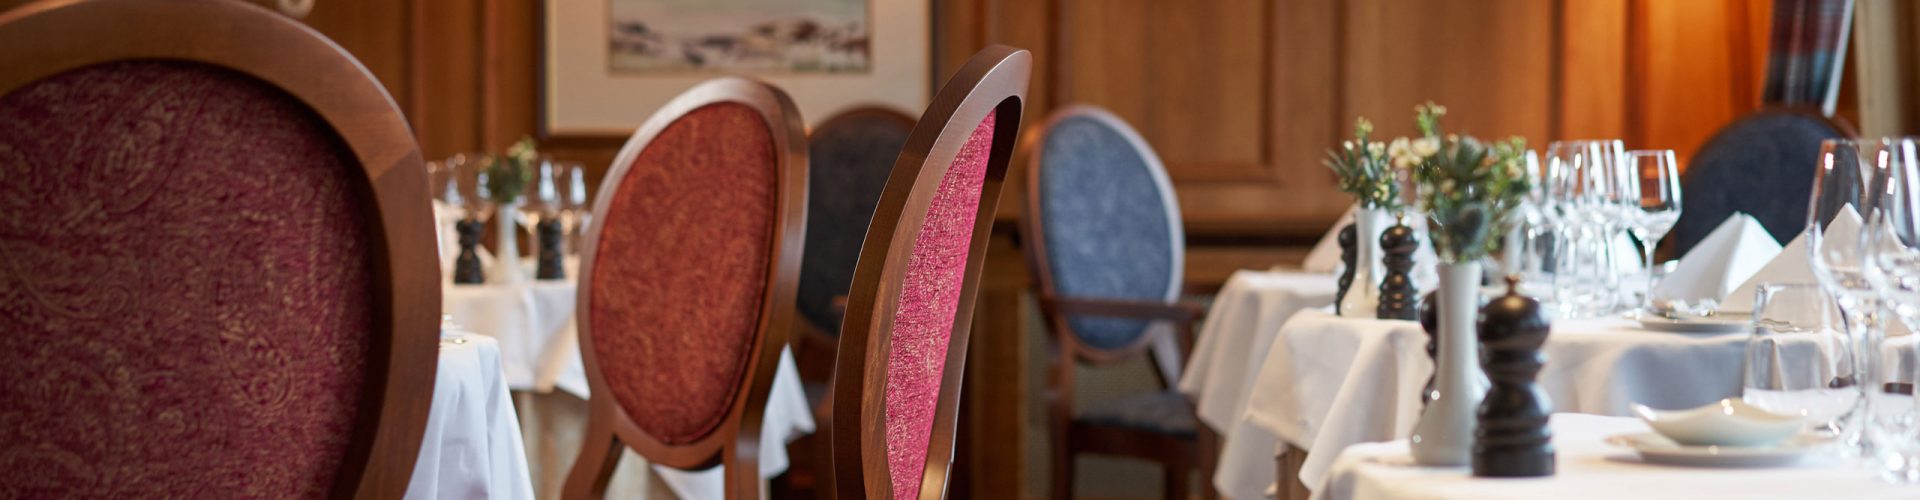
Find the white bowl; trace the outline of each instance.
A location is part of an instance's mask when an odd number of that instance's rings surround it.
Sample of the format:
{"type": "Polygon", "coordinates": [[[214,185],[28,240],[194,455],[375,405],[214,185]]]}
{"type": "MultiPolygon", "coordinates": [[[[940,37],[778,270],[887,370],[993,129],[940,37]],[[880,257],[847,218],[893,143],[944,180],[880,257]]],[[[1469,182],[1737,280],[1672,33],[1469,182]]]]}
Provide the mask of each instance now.
{"type": "Polygon", "coordinates": [[[1805,419],[1799,416],[1777,414],[1749,405],[1738,399],[1731,398],[1688,410],[1656,410],[1636,403],[1631,409],[1656,432],[1682,445],[1697,446],[1766,446],[1776,444],[1796,434],[1805,427],[1805,419]]]}

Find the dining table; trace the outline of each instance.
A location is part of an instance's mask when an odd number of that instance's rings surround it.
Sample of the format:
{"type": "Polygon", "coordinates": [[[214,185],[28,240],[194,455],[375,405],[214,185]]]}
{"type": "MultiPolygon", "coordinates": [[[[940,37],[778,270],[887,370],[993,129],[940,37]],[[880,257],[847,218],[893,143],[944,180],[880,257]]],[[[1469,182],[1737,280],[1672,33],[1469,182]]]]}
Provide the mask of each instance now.
{"type": "Polygon", "coordinates": [[[1325,487],[1314,491],[1313,500],[1451,500],[1556,499],[1665,499],[1730,498],[1753,499],[1880,499],[1920,498],[1920,488],[1881,481],[1873,472],[1846,459],[1814,451],[1795,463],[1774,467],[1720,468],[1655,464],[1642,459],[1633,449],[1609,443],[1609,438],[1649,433],[1649,426],[1635,418],[1561,412],[1550,417],[1555,469],[1552,476],[1525,478],[1474,477],[1467,466],[1430,467],[1413,464],[1407,439],[1360,444],[1345,448],[1331,462],[1325,487]]]}
{"type": "Polygon", "coordinates": [[[522,434],[503,370],[502,351],[496,339],[471,332],[442,328],[432,401],[419,453],[405,496],[409,500],[449,498],[486,498],[531,500],[534,496],[522,434]]]}

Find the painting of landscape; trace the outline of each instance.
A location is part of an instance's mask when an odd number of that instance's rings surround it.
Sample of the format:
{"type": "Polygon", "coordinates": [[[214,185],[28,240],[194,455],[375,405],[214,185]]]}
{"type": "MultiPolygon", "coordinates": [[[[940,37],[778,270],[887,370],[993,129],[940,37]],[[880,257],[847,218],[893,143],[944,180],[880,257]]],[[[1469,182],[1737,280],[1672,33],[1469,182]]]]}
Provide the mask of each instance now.
{"type": "Polygon", "coordinates": [[[609,0],[609,70],[615,73],[676,73],[708,71],[730,73],[866,73],[870,63],[868,0],[609,0]]]}

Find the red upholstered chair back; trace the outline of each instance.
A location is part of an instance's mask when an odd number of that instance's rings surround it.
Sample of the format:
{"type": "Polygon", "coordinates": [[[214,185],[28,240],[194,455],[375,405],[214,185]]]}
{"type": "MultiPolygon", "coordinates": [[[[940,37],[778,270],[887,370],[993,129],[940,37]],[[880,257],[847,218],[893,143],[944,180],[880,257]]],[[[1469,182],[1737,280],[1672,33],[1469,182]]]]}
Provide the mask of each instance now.
{"type": "MultiPolygon", "coordinates": [[[[724,449],[729,472],[742,471],[758,485],[751,449],[758,446],[759,421],[793,313],[805,219],[806,156],[800,115],[784,93],[761,82],[725,77],[693,87],[652,116],[619,153],[596,199],[596,217],[588,232],[579,301],[580,334],[592,392],[590,424],[612,430],[610,435],[590,429],[586,449],[609,437],[632,446],[654,463],[681,468],[697,468],[721,462],[724,449]]],[[[575,475],[598,476],[599,456],[576,465],[575,475]]],[[[597,495],[602,487],[573,491],[597,495]]]]}
{"type": "Polygon", "coordinates": [[[945,493],[972,306],[1002,183],[1017,135],[1032,59],[1027,51],[994,45],[975,55],[939,92],[913,130],[877,205],[857,264],[842,327],[835,377],[832,435],[836,466],[836,493],[844,498],[941,498],[945,493]]]}
{"type": "Polygon", "coordinates": [[[0,498],[397,497],[404,493],[424,428],[436,361],[438,289],[424,169],[403,118],[376,81],[348,55],[319,35],[279,15],[237,2],[103,1],[31,3],[0,15],[0,136],[0,358],[0,469],[0,498]]]}

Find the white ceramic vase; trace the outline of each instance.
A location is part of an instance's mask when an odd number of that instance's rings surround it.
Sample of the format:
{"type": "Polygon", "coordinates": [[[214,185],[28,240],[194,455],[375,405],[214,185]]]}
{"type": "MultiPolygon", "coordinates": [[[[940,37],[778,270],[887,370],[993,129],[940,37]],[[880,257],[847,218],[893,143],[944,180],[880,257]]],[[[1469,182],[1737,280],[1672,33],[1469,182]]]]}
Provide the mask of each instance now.
{"type": "Polygon", "coordinates": [[[522,283],[526,279],[520,252],[517,246],[518,229],[515,219],[518,213],[518,203],[499,205],[494,219],[497,223],[497,242],[494,252],[494,267],[486,274],[490,282],[506,284],[522,283]]]}
{"type": "Polygon", "coordinates": [[[1354,318],[1376,318],[1379,296],[1379,285],[1385,273],[1381,259],[1383,255],[1379,245],[1380,236],[1393,223],[1386,210],[1377,208],[1362,208],[1354,214],[1357,242],[1354,277],[1345,295],[1340,300],[1340,316],[1354,318]]]}
{"type": "Polygon", "coordinates": [[[1478,358],[1478,339],[1476,325],[1481,267],[1479,263],[1441,263],[1438,267],[1440,289],[1438,293],[1439,346],[1435,369],[1434,399],[1428,403],[1417,421],[1410,441],[1414,462],[1427,466],[1461,466],[1470,464],[1476,421],[1476,412],[1486,392],[1486,382],[1478,358]]]}

